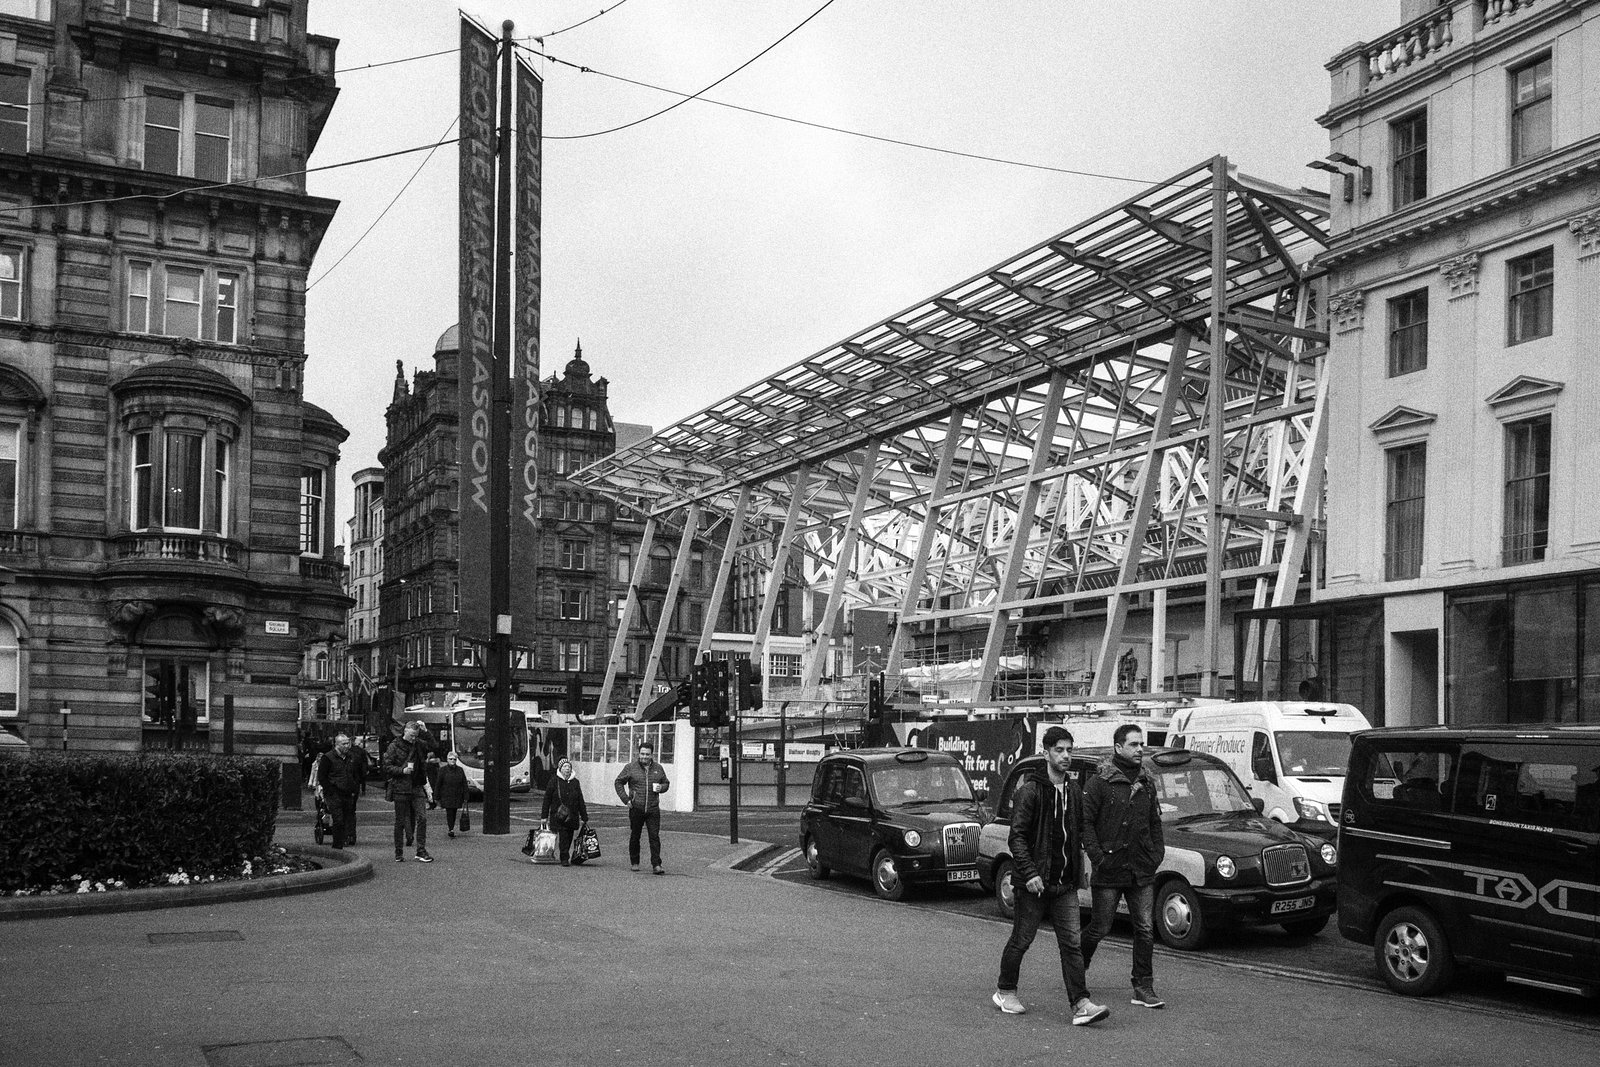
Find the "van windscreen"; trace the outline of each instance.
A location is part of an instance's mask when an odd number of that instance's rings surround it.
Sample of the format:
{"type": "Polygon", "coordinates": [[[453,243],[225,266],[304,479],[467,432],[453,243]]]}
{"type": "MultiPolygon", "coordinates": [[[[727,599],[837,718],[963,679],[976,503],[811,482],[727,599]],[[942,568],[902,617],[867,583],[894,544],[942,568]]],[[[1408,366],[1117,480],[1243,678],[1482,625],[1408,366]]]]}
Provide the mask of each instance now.
{"type": "Polygon", "coordinates": [[[1319,731],[1279,731],[1274,734],[1283,771],[1286,775],[1318,777],[1342,776],[1346,774],[1351,747],[1350,734],[1345,732],[1319,731]]]}

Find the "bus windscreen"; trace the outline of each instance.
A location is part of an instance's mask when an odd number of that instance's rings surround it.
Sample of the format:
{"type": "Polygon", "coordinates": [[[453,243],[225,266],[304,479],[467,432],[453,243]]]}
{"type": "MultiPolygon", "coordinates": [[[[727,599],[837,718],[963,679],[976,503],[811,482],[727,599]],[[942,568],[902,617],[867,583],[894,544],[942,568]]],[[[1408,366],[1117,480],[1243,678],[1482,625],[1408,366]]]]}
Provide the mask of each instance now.
{"type": "MultiPolygon", "coordinates": [[[[483,752],[486,717],[481,713],[455,712],[452,727],[455,740],[455,750],[463,766],[481,769],[483,765],[483,752]]],[[[524,718],[519,714],[513,713],[511,717],[511,750],[508,762],[513,767],[522,762],[528,755],[528,736],[524,718]]]]}

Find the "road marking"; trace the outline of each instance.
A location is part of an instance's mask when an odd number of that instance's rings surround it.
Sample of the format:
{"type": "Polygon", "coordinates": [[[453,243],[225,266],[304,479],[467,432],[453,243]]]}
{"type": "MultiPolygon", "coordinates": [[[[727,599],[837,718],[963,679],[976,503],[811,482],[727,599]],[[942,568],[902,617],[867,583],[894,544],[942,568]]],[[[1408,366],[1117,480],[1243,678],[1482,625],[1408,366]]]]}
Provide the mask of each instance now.
{"type": "Polygon", "coordinates": [[[770,861],[755,869],[753,873],[768,876],[774,875],[779,869],[800,856],[800,850],[796,848],[790,848],[781,852],[770,861]]]}

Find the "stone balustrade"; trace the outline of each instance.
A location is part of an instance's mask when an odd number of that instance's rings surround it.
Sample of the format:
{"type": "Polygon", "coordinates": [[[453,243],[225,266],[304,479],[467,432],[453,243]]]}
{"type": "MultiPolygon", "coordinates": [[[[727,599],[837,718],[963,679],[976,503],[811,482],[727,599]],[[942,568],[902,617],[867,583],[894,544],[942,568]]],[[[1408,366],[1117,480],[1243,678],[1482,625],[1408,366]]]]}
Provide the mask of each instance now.
{"type": "Polygon", "coordinates": [[[1374,84],[1385,78],[1403,74],[1416,65],[1449,48],[1454,42],[1454,18],[1456,2],[1439,7],[1414,20],[1387,36],[1366,46],[1364,52],[1368,85],[1374,84]]]}

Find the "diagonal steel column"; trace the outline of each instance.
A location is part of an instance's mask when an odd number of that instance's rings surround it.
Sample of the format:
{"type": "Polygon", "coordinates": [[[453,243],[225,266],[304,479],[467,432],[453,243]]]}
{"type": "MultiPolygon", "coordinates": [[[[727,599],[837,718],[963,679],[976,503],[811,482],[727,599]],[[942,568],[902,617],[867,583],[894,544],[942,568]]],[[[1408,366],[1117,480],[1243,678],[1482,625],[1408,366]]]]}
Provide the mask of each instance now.
{"type": "Polygon", "coordinates": [[[812,466],[807,462],[796,471],[794,485],[773,561],[751,645],[750,660],[759,667],[764,662],[762,654],[769,636],[779,591],[781,590],[788,557],[796,535],[799,515],[810,478],[812,466]]]}
{"type": "Polygon", "coordinates": [[[746,483],[741,486],[731,518],[712,591],[707,604],[705,620],[695,653],[695,662],[699,663],[705,653],[710,650],[722,602],[726,591],[752,493],[750,485],[746,483]]]}
{"type": "Polygon", "coordinates": [[[1107,618],[1091,687],[1091,695],[1106,695],[1115,676],[1114,663],[1127,617],[1127,594],[1123,588],[1136,581],[1157,487],[1165,448],[1178,398],[1181,393],[1191,338],[1189,330],[1185,326],[1177,331],[1172,342],[1162,399],[1146,451],[1144,464],[1137,478],[1127,536],[1126,550],[1113,591],[1109,598],[1107,618]]]}
{"type": "Polygon", "coordinates": [[[1322,500],[1328,437],[1327,414],[1329,387],[1328,383],[1330,359],[1324,354],[1318,368],[1317,392],[1298,485],[1291,511],[1300,521],[1289,527],[1272,602],[1274,606],[1293,605],[1313,528],[1322,500]]]}
{"type": "Polygon", "coordinates": [[[839,613],[847,579],[854,571],[854,557],[862,518],[873,484],[881,440],[874,438],[868,442],[844,538],[835,567],[828,600],[821,619],[815,629],[815,643],[803,667],[802,687],[812,687],[818,684],[831,644],[832,635],[839,613]]]}
{"type": "Polygon", "coordinates": [[[671,575],[648,659],[640,685],[640,692],[636,703],[635,718],[642,719],[650,702],[662,652],[674,613],[678,595],[691,558],[693,542],[699,525],[701,505],[696,503],[690,506],[671,575]]]}
{"type": "MultiPolygon", "coordinates": [[[[1057,370],[1052,375],[1041,415],[1029,469],[1029,479],[1019,501],[1009,553],[1002,579],[997,589],[997,604],[1003,604],[1014,598],[1023,568],[1041,490],[1041,474],[1048,468],[1068,376],[1057,370]]],[[[1000,653],[1010,616],[1009,609],[997,608],[993,614],[987,635],[979,678],[981,684],[992,685],[997,677],[1000,653]]]]}
{"type": "Polygon", "coordinates": [[[658,521],[652,516],[647,520],[642,539],[640,553],[634,565],[612,649],[596,707],[596,718],[609,714],[609,703],[619,665],[625,665],[627,641],[638,599],[637,590],[644,567],[649,558],[658,521]]]}
{"type": "Polygon", "coordinates": [[[1223,514],[1226,465],[1224,454],[1225,374],[1227,359],[1227,261],[1228,239],[1227,214],[1228,178],[1226,156],[1216,156],[1211,162],[1212,193],[1210,291],[1210,370],[1207,397],[1208,438],[1207,457],[1207,558],[1204,631],[1205,696],[1223,697],[1220,677],[1221,617],[1224,521],[1223,514]]]}
{"type": "MultiPolygon", "coordinates": [[[[930,485],[928,498],[919,533],[915,559],[910,572],[896,625],[890,636],[890,647],[884,674],[893,678],[899,674],[909,633],[905,620],[913,613],[919,600],[927,569],[942,500],[947,494],[955,457],[963,431],[964,411],[953,407],[934,478],[930,485]]],[[[936,596],[933,606],[937,610],[938,605],[936,596]]]]}

